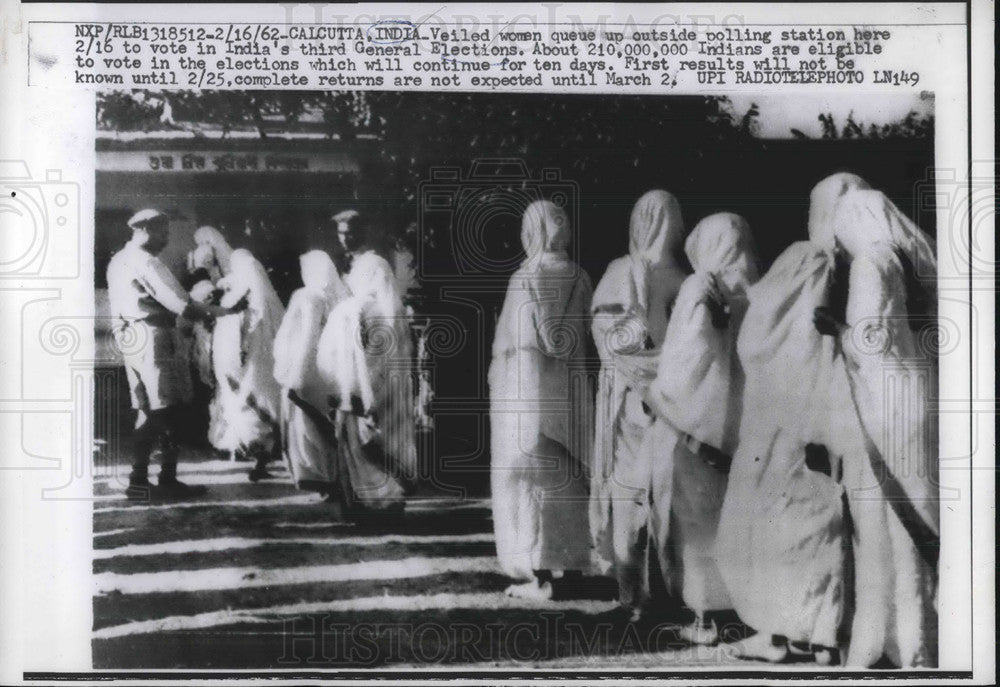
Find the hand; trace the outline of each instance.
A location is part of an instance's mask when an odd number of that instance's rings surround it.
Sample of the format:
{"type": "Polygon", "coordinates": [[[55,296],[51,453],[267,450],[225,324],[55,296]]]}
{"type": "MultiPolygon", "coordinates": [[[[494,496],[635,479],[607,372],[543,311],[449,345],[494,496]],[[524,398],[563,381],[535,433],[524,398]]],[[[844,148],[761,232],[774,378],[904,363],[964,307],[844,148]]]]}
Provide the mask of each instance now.
{"type": "Polygon", "coordinates": [[[813,318],[813,322],[816,329],[820,334],[828,336],[837,336],[845,325],[844,323],[839,321],[830,308],[823,306],[815,308],[813,318]]]}
{"type": "Polygon", "coordinates": [[[200,322],[206,325],[210,325],[214,320],[213,314],[208,306],[203,305],[195,301],[190,300],[181,314],[181,318],[194,322],[200,322]]]}
{"type": "Polygon", "coordinates": [[[705,298],[705,304],[709,311],[711,322],[714,328],[721,330],[728,327],[730,320],[730,309],[723,289],[720,284],[719,280],[714,273],[709,273],[707,283],[707,292],[705,298]]]}
{"type": "Polygon", "coordinates": [[[228,314],[237,314],[242,312],[249,307],[249,302],[248,295],[244,295],[239,301],[232,306],[227,308],[228,314]]]}
{"type": "Polygon", "coordinates": [[[711,322],[714,328],[721,330],[727,328],[730,320],[730,309],[727,303],[720,299],[711,295],[706,301],[706,305],[709,310],[711,322]]]}

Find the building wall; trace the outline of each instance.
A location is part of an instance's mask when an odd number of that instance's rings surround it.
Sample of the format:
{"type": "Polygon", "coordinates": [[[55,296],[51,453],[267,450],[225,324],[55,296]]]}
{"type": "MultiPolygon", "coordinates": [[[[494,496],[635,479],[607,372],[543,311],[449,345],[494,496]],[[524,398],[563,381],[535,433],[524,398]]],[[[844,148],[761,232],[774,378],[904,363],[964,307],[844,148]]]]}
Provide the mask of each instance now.
{"type": "Polygon", "coordinates": [[[215,140],[205,142],[148,140],[126,142],[106,141],[98,146],[96,181],[96,226],[95,253],[96,285],[103,288],[107,260],[130,236],[125,222],[135,210],[152,206],[171,214],[171,240],[161,257],[180,279],[184,277],[186,253],[193,247],[192,234],[197,227],[206,223],[219,228],[234,247],[248,247],[274,274],[275,285],[285,297],[294,284],[298,253],[323,240],[323,222],[331,213],[355,205],[360,172],[359,151],[340,149],[331,141],[215,140]]]}

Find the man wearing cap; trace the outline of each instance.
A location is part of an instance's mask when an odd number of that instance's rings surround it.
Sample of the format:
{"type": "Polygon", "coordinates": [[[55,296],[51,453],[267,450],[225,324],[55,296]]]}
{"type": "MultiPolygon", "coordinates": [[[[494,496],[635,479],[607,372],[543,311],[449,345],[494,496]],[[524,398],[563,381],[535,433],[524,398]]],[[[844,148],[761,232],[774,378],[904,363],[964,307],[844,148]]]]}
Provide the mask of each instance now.
{"type": "Polygon", "coordinates": [[[148,480],[148,467],[152,453],[159,453],[161,466],[155,495],[166,498],[184,498],[205,491],[177,481],[177,448],[172,437],[176,423],[176,406],[182,401],[185,388],[181,375],[176,336],[176,318],[181,315],[194,321],[208,321],[215,317],[241,311],[247,304],[241,303],[231,309],[197,303],[192,300],[170,271],[157,257],[167,245],[169,238],[169,221],[166,215],[155,209],[145,209],[138,212],[128,220],[133,236],[111,259],[107,272],[108,291],[115,332],[120,341],[134,343],[121,345],[133,406],[138,412],[136,424],[134,456],[127,494],[129,499],[147,499],[153,490],[148,480]]]}

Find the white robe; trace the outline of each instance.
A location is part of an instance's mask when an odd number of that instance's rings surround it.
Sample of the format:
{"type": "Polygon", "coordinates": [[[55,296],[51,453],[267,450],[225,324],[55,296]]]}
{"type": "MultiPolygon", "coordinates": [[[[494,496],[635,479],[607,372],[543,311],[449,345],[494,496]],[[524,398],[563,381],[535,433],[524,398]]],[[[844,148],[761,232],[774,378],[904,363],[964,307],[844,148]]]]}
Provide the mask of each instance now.
{"type": "Polygon", "coordinates": [[[837,633],[844,610],[844,548],[843,487],[834,479],[806,467],[806,444],[830,444],[832,410],[850,402],[831,382],[838,374],[833,339],[819,335],[813,323],[814,308],[824,305],[834,268],[831,256],[810,242],[798,242],[784,251],[761,281],[749,290],[749,304],[738,339],[738,350],[745,377],[739,440],[730,472],[717,535],[717,562],[735,609],[743,621],[759,632],[830,647],[837,647],[837,633]]]}
{"type": "Polygon", "coordinates": [[[332,424],[320,423],[289,398],[289,391],[293,391],[321,415],[325,416],[328,407],[327,396],[336,391],[319,378],[315,365],[316,350],[331,304],[325,294],[312,289],[304,288],[293,293],[275,343],[276,368],[275,377],[282,387],[281,412],[281,429],[284,456],[293,480],[300,489],[325,489],[336,480],[336,462],[333,456],[332,424]]]}
{"type": "Polygon", "coordinates": [[[350,272],[345,280],[352,295],[338,303],[330,314],[319,341],[317,365],[321,380],[337,389],[338,399],[338,453],[341,461],[340,479],[348,481],[347,491],[359,506],[375,510],[389,508],[402,503],[406,484],[416,481],[418,468],[413,414],[412,345],[408,319],[396,290],[391,269],[384,259],[370,252],[355,257],[350,272]],[[364,416],[352,415],[352,396],[360,400],[364,416]]]}
{"type": "Polygon", "coordinates": [[[937,425],[927,405],[936,397],[937,365],[935,350],[924,339],[935,327],[936,262],[933,244],[880,192],[862,191],[845,197],[836,220],[837,238],[851,258],[845,329],[840,337],[853,407],[863,430],[854,450],[844,454],[844,482],[854,523],[855,605],[847,663],[867,667],[884,655],[901,667],[933,667],[937,665],[937,561],[940,533],[937,425]],[[907,297],[921,295],[928,306],[927,313],[912,312],[907,297]]]}
{"type": "MultiPolygon", "coordinates": [[[[212,365],[212,323],[194,322],[192,326],[192,340],[191,355],[194,369],[201,384],[211,389],[215,388],[215,378],[212,365]]],[[[200,303],[208,303],[215,285],[210,280],[203,280],[195,285],[191,291],[191,299],[200,303]]]]}
{"type": "Polygon", "coordinates": [[[742,218],[725,212],[706,217],[693,230],[686,243],[686,252],[696,272],[686,279],[678,295],[662,347],[656,379],[651,383],[646,397],[657,418],[645,438],[643,451],[658,468],[657,490],[652,494],[655,512],[661,517],[653,535],[667,587],[680,596],[688,607],[698,613],[728,609],[732,605],[717,565],[715,548],[717,528],[727,485],[724,462],[736,451],[743,392],[743,374],[736,352],[737,335],[747,307],[746,290],[758,277],[749,227],[742,218]],[[713,325],[707,303],[710,298],[720,298],[729,308],[729,321],[722,330],[713,325]],[[673,562],[666,551],[676,552],[673,562]]]}
{"type": "Polygon", "coordinates": [[[846,568],[848,541],[844,512],[844,488],[837,479],[844,452],[849,452],[859,434],[842,359],[832,338],[820,335],[813,322],[815,308],[828,305],[835,270],[833,217],[845,194],[869,185],[854,174],[834,174],[818,183],[810,195],[808,241],[794,243],[782,253],[762,280],[748,291],[750,303],[739,335],[738,350],[745,377],[739,441],[732,465],[717,537],[718,563],[735,608],[742,620],[763,634],[784,635],[789,639],[835,648],[847,604],[846,568]],[[812,444],[828,448],[830,476],[809,468],[806,463],[806,447],[812,444]]]}
{"type": "Polygon", "coordinates": [[[330,491],[337,478],[337,463],[333,438],[333,424],[326,419],[328,397],[337,393],[337,388],[320,377],[316,362],[319,340],[332,308],[349,295],[329,255],[314,249],[300,256],[301,269],[304,286],[293,293],[274,342],[274,376],[282,388],[281,411],[281,430],[284,458],[294,481],[300,489],[330,491]],[[315,411],[309,413],[289,397],[293,391],[315,411]]]}
{"type": "Polygon", "coordinates": [[[663,339],[672,305],[686,273],[674,264],[684,232],[679,204],[671,194],[659,190],[646,193],[634,206],[629,227],[629,254],[611,262],[595,290],[591,308],[593,315],[592,332],[601,362],[595,405],[594,469],[592,474],[589,516],[597,568],[604,573],[613,567],[620,586],[619,599],[627,606],[641,605],[648,595],[648,545],[640,536],[649,521],[649,492],[652,467],[641,453],[641,442],[652,420],[642,409],[642,392],[655,371],[655,353],[642,352],[646,342],[658,351],[663,339]]]}
{"type": "Polygon", "coordinates": [[[513,274],[497,325],[489,376],[491,407],[491,482],[494,526],[498,558],[504,573],[516,579],[531,579],[534,570],[590,570],[587,481],[592,411],[591,393],[584,369],[573,366],[585,357],[585,317],[592,293],[588,277],[562,253],[544,253],[513,274]]]}
{"type": "Polygon", "coordinates": [[[232,273],[220,282],[225,290],[221,305],[230,308],[246,296],[249,305],[243,312],[218,318],[213,333],[213,364],[216,376],[220,411],[224,419],[222,436],[214,437],[216,448],[230,451],[259,445],[266,450],[273,448],[279,416],[280,388],[274,377],[273,343],[284,310],[261,265],[247,250],[239,249],[232,254],[232,273]]]}
{"type": "MultiPolygon", "coordinates": [[[[226,426],[227,416],[225,408],[234,405],[229,388],[219,388],[214,367],[214,324],[195,323],[193,330],[193,351],[199,376],[203,384],[214,390],[209,406],[208,440],[218,450],[233,450],[233,436],[226,426]]],[[[207,286],[224,288],[223,280],[231,271],[231,259],[234,251],[218,229],[210,226],[203,226],[196,229],[193,238],[197,247],[187,254],[187,270],[191,274],[204,269],[208,275],[208,279],[196,285],[199,293],[192,292],[192,297],[201,302],[207,302],[210,291],[207,286]]]]}
{"type": "Polygon", "coordinates": [[[212,283],[216,284],[230,273],[233,250],[220,231],[210,226],[201,226],[195,231],[193,236],[196,246],[187,256],[188,270],[192,274],[199,269],[203,269],[207,272],[212,283]]]}

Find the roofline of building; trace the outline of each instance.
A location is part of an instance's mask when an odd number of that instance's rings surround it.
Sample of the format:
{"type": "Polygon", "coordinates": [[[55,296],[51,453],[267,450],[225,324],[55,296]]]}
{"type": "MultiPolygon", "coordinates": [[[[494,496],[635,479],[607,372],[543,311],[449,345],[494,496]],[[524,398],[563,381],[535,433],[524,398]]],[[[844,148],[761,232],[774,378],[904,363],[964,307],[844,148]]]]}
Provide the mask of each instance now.
{"type": "Polygon", "coordinates": [[[272,150],[283,151],[298,150],[321,151],[347,151],[370,146],[380,140],[376,135],[362,134],[346,139],[313,132],[279,133],[267,133],[265,138],[255,131],[234,131],[223,137],[220,131],[202,132],[198,134],[185,130],[181,131],[129,132],[112,132],[98,131],[95,140],[95,149],[100,152],[147,150],[153,148],[161,150],[203,150],[223,148],[234,150],[272,150]]]}
{"type": "MultiPolygon", "coordinates": [[[[116,132],[98,131],[95,142],[97,152],[165,150],[209,150],[222,148],[238,151],[274,151],[347,152],[368,149],[382,139],[372,134],[360,134],[350,138],[332,137],[316,132],[293,132],[267,133],[263,139],[257,131],[234,131],[223,137],[220,131],[200,132],[196,134],[188,130],[172,131],[136,132],[116,132]]],[[[791,149],[822,146],[847,148],[860,147],[908,148],[918,144],[922,139],[906,138],[890,139],[754,138],[742,145],[791,149]]],[[[727,141],[703,142],[703,149],[732,149],[734,143],[727,141]]]]}

